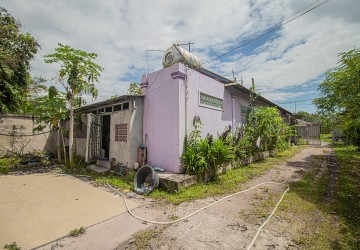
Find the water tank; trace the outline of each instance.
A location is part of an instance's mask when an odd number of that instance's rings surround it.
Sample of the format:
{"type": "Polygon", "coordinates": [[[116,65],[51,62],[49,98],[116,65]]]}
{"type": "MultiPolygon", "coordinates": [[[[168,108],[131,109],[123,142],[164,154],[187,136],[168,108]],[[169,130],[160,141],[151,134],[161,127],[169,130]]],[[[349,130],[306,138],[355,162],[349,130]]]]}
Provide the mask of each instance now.
{"type": "Polygon", "coordinates": [[[188,65],[192,68],[200,68],[201,64],[200,59],[181,47],[174,44],[174,45],[167,49],[164,54],[162,62],[163,67],[165,68],[179,62],[184,63],[188,65]]]}

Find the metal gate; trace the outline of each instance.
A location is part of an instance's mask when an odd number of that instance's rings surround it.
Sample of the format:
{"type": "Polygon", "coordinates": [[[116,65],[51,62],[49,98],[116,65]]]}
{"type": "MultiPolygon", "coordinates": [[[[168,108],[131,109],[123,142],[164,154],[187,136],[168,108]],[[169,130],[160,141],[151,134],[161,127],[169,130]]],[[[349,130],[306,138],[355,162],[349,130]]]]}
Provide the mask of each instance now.
{"type": "Polygon", "coordinates": [[[307,124],[305,125],[297,125],[295,126],[296,132],[296,144],[301,145],[321,145],[320,135],[321,133],[321,125],[319,124],[307,124]]]}
{"type": "Polygon", "coordinates": [[[100,158],[101,145],[100,138],[101,118],[99,115],[96,115],[92,114],[91,117],[90,128],[89,141],[88,156],[88,160],[91,161],[95,160],[100,158]]]}

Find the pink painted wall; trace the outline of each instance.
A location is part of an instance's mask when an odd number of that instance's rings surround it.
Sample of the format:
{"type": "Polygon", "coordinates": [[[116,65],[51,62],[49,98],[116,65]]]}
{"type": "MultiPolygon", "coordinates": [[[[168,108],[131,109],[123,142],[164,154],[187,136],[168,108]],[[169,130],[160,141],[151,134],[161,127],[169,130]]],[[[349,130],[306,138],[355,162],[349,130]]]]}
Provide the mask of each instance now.
{"type": "Polygon", "coordinates": [[[189,134],[192,128],[192,120],[195,115],[199,115],[203,123],[202,130],[203,137],[208,133],[215,135],[224,131],[225,127],[233,124],[233,119],[236,126],[245,123],[245,117],[241,115],[241,105],[248,106],[249,102],[249,97],[244,93],[232,87],[225,87],[224,84],[197,71],[185,68],[183,64],[178,63],[172,66],[142,77],[143,95],[145,95],[144,104],[144,136],[148,149],[148,161],[154,166],[164,168],[165,170],[178,173],[183,171],[180,161],[180,157],[183,149],[183,143],[185,136],[185,130],[189,134]],[[217,110],[199,105],[199,91],[223,100],[223,110],[217,110]],[[187,76],[187,82],[188,88],[185,92],[185,76],[187,76]],[[187,95],[187,111],[185,114],[185,101],[187,95]]]}

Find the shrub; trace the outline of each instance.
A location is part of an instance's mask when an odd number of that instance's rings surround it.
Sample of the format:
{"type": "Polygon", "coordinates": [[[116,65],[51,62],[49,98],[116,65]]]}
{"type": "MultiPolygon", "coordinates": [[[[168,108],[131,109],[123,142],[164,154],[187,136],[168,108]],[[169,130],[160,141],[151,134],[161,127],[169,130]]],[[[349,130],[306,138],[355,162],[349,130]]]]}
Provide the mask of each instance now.
{"type": "Polygon", "coordinates": [[[198,176],[198,180],[201,180],[206,172],[210,172],[210,179],[215,179],[217,171],[217,167],[222,164],[232,161],[234,154],[231,145],[226,144],[223,140],[219,138],[213,139],[213,136],[209,135],[205,138],[201,138],[200,134],[201,122],[200,118],[197,116],[195,116],[193,122],[193,130],[188,138],[186,137],[184,141],[184,151],[181,157],[182,164],[187,174],[193,174],[198,176]]]}
{"type": "Polygon", "coordinates": [[[217,167],[223,164],[231,162],[234,158],[238,161],[253,155],[258,152],[269,150],[285,150],[289,145],[289,139],[293,134],[293,129],[281,119],[278,109],[271,107],[260,107],[258,108],[253,108],[247,117],[248,124],[243,128],[238,128],[236,132],[232,135],[231,130],[231,126],[226,127],[223,133],[217,135],[219,137],[214,139],[212,135],[209,135],[205,138],[201,138],[201,122],[200,117],[195,116],[193,120],[193,130],[188,137],[185,137],[184,144],[184,150],[181,158],[182,164],[187,174],[192,174],[197,175],[200,181],[206,172],[210,174],[210,179],[214,179],[217,174],[217,167]]]}

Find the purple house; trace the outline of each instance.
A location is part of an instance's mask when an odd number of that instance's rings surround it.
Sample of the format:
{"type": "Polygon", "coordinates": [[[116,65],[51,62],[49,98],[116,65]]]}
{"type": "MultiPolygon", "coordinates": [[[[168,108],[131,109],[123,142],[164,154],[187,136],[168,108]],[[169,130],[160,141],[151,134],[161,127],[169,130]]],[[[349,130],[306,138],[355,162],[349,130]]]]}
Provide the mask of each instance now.
{"type": "MultiPolygon", "coordinates": [[[[179,62],[168,67],[152,73],[143,75],[141,86],[144,97],[143,140],[147,147],[147,160],[151,165],[163,168],[168,171],[179,173],[183,171],[180,160],[183,150],[184,136],[192,131],[192,120],[195,115],[199,115],[203,123],[202,130],[203,137],[208,133],[215,135],[224,131],[226,126],[231,125],[233,130],[246,122],[245,116],[249,101],[250,90],[239,84],[233,84],[232,81],[200,67],[193,69],[179,62]]],[[[281,112],[282,116],[290,120],[293,115],[289,112],[266,99],[260,96],[256,101],[256,106],[276,106],[281,112]]]]}

